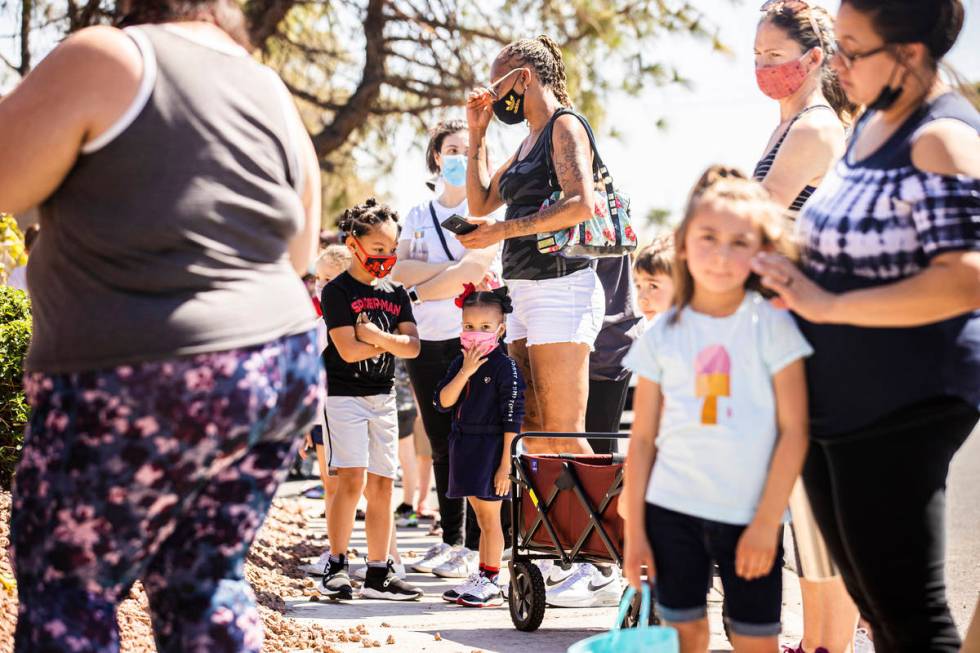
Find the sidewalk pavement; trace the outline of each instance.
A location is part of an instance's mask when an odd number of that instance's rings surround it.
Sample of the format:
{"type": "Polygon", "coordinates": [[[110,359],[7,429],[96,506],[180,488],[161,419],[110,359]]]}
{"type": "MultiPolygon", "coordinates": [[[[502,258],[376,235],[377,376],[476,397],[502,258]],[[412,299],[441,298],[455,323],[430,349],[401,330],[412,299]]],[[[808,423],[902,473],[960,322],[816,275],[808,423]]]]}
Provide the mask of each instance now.
{"type": "MultiPolygon", "coordinates": [[[[574,609],[548,608],[541,628],[533,633],[523,633],[513,628],[507,607],[488,609],[468,609],[446,604],[440,598],[441,593],[455,584],[432,575],[410,574],[409,580],[426,590],[426,597],[422,601],[404,603],[356,600],[345,604],[304,600],[287,600],[290,616],[330,628],[347,629],[359,623],[367,627],[371,639],[384,643],[393,640],[384,650],[471,653],[475,651],[507,653],[562,653],[574,642],[606,630],[615,618],[615,608],[574,609]]],[[[947,525],[947,579],[950,605],[961,632],[965,632],[978,597],[977,589],[980,585],[980,470],[980,433],[978,429],[953,460],[948,485],[947,525]]],[[[797,644],[802,632],[802,610],[796,573],[790,568],[784,570],[783,643],[797,644]]],[[[426,527],[399,529],[399,549],[406,562],[411,562],[410,554],[421,554],[438,539],[425,536],[426,527]]],[[[709,596],[712,651],[731,651],[721,626],[721,595],[716,587],[709,596]]],[[[363,523],[357,521],[350,548],[366,552],[363,523]]],[[[280,492],[285,496],[294,496],[314,482],[285,483],[280,492]]],[[[311,535],[324,532],[326,522],[321,518],[308,520],[311,535]]],[[[323,502],[303,499],[309,513],[321,513],[323,502]]],[[[334,645],[344,651],[362,650],[363,642],[334,645]]],[[[795,563],[791,553],[786,557],[790,567],[795,563]]],[[[792,552],[791,541],[786,541],[786,551],[792,552]]],[[[363,558],[354,561],[355,565],[363,564],[363,558]]]]}
{"type": "MultiPolygon", "coordinates": [[[[470,609],[448,604],[441,600],[440,594],[460,582],[410,572],[408,580],[425,591],[425,597],[419,602],[393,602],[356,599],[346,603],[306,600],[287,600],[288,616],[332,629],[348,629],[360,624],[366,627],[366,638],[385,644],[391,637],[394,644],[383,646],[384,650],[466,653],[478,651],[486,653],[563,653],[572,643],[607,630],[615,619],[617,608],[562,609],[548,607],[541,629],[532,633],[519,632],[512,624],[506,603],[500,608],[470,609]]],[[[798,643],[802,630],[802,613],[797,580],[793,572],[784,569],[784,600],[783,623],[786,643],[798,643]]],[[[427,526],[398,529],[399,550],[406,565],[438,541],[437,537],[426,537],[427,526]]],[[[731,651],[721,626],[721,596],[716,587],[708,598],[712,631],[712,651],[731,651]]],[[[366,550],[363,522],[358,521],[349,547],[363,554],[366,550]]],[[[311,482],[286,483],[280,491],[283,496],[295,496],[311,482]]],[[[364,650],[363,641],[331,645],[341,651],[364,650]]],[[[311,534],[325,531],[325,519],[307,519],[311,534]]],[[[321,513],[323,501],[302,499],[309,513],[321,513]]],[[[364,564],[364,558],[352,560],[352,570],[364,564]]]]}

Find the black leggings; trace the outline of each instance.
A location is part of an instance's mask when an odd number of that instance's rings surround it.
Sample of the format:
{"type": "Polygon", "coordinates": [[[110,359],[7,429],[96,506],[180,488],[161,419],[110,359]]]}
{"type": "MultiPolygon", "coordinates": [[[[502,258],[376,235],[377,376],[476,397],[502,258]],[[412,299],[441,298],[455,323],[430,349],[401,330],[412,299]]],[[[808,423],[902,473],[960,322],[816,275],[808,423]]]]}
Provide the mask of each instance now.
{"type": "MultiPolygon", "coordinates": [[[[631,375],[620,381],[590,380],[586,420],[586,432],[619,432],[621,421],[627,397],[631,375]]],[[[589,439],[589,441],[595,453],[612,453],[616,444],[615,440],[589,439]]]]}
{"type": "Polygon", "coordinates": [[[433,468],[444,542],[451,545],[463,544],[471,550],[479,550],[480,531],[473,508],[463,499],[451,499],[446,496],[449,483],[449,453],[448,444],[452,423],[451,414],[437,411],[433,404],[435,386],[445,377],[450,364],[461,351],[460,339],[441,341],[421,341],[421,350],[418,358],[406,360],[406,365],[416,397],[419,411],[432,450],[433,468]],[[463,537],[465,523],[465,543],[463,537]]]}
{"type": "Polygon", "coordinates": [[[951,459],[977,424],[978,412],[960,399],[944,398],[909,406],[863,429],[832,438],[813,440],[804,470],[804,480],[818,524],[852,598],[872,626],[877,653],[957,653],[961,643],[947,603],[944,574],[945,548],[944,518],[946,479],[951,459]]]}

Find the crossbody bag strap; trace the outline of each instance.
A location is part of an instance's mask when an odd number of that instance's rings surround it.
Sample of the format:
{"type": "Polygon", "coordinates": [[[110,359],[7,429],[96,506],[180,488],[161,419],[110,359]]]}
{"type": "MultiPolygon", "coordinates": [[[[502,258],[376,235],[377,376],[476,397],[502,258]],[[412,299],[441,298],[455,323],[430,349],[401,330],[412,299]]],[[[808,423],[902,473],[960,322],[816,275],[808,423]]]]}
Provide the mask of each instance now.
{"type": "Polygon", "coordinates": [[[450,261],[456,261],[450,250],[444,235],[442,227],[438,220],[436,212],[434,208],[434,202],[430,202],[429,207],[431,217],[435,231],[447,256],[450,261]]]}
{"type": "MultiPolygon", "coordinates": [[[[613,181],[600,155],[594,134],[587,120],[579,114],[567,108],[563,108],[558,110],[552,118],[551,127],[547,135],[546,150],[546,159],[549,170],[549,180],[553,187],[561,188],[554,170],[552,137],[554,126],[554,122],[563,115],[569,114],[575,116],[583,125],[589,138],[593,156],[593,170],[594,180],[602,183],[604,187],[611,220],[615,223],[616,245],[621,246],[621,224],[619,208],[616,204],[616,195],[613,181]]],[[[584,238],[585,226],[583,222],[578,228],[582,231],[580,235],[584,238]]]]}

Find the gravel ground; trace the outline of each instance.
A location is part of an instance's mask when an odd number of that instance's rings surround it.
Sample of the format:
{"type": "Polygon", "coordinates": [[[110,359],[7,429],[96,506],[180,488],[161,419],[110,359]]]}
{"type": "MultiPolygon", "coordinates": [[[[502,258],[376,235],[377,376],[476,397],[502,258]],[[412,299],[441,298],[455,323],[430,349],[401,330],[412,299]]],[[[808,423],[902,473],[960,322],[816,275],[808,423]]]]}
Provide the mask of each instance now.
{"type": "MultiPolygon", "coordinates": [[[[422,586],[427,595],[424,601],[400,604],[378,601],[355,601],[344,604],[321,600],[312,582],[297,567],[320,554],[325,543],[322,502],[303,499],[298,495],[310,482],[285,483],[247,560],[246,575],[255,591],[266,628],[265,651],[277,653],[336,653],[373,648],[392,651],[473,652],[557,653],[564,651],[570,643],[606,629],[613,619],[614,609],[568,610],[548,609],[542,629],[533,634],[521,633],[513,628],[506,608],[472,611],[446,605],[437,597],[451,582],[414,573],[410,580],[422,586]]],[[[980,585],[980,532],[975,525],[980,496],[980,431],[969,440],[954,461],[950,475],[949,532],[947,571],[951,605],[961,630],[965,631],[980,585]]],[[[16,617],[16,598],[9,584],[13,576],[7,555],[10,494],[0,492],[0,577],[0,653],[11,653],[16,617]]],[[[155,651],[146,606],[146,596],[138,583],[118,611],[123,653],[147,653],[155,651]]],[[[784,571],[784,643],[798,642],[802,624],[798,587],[793,572],[784,571]]],[[[436,542],[421,529],[399,529],[399,547],[406,559],[436,542]]],[[[712,651],[731,650],[720,629],[720,593],[713,591],[708,601],[712,619],[712,651]]],[[[351,548],[364,548],[363,522],[356,522],[351,548]]]]}

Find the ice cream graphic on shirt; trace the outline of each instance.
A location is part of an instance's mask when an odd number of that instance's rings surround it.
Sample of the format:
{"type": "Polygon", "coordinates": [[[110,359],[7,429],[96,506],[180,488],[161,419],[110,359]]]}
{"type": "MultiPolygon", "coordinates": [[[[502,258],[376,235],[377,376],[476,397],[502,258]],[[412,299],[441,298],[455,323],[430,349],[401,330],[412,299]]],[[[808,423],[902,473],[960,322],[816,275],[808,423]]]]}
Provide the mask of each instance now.
{"type": "Polygon", "coordinates": [[[712,425],[718,423],[718,397],[730,397],[730,358],[728,353],[722,345],[712,345],[702,350],[697,356],[695,361],[696,373],[696,396],[704,399],[700,423],[712,425]]]}

